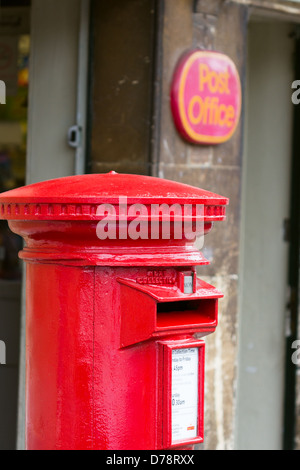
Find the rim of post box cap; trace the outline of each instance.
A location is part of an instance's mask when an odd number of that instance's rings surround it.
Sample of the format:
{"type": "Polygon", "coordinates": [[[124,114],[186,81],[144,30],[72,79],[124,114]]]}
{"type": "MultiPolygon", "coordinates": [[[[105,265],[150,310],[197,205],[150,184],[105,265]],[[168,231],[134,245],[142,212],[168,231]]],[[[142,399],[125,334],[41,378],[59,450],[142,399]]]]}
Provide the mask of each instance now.
{"type": "MultiPolygon", "coordinates": [[[[121,222],[124,217],[130,222],[129,213],[125,213],[119,208],[126,203],[126,211],[132,204],[144,204],[147,209],[146,221],[151,223],[154,219],[164,223],[165,219],[163,212],[156,216],[151,213],[150,206],[156,204],[160,206],[165,204],[170,206],[174,204],[188,205],[192,208],[185,218],[193,222],[200,219],[204,222],[205,234],[209,231],[215,221],[223,221],[226,217],[225,206],[229,204],[229,199],[212,192],[174,181],[144,175],[120,174],[113,171],[105,174],[88,174],[64,177],[45,181],[14,189],[0,194],[0,219],[7,220],[12,231],[22,236],[26,242],[26,246],[19,256],[24,259],[40,259],[52,261],[71,259],[72,264],[111,265],[128,265],[131,259],[134,264],[151,266],[176,264],[187,265],[209,264],[198,250],[192,249],[190,242],[179,242],[172,245],[166,240],[160,240],[160,245],[139,242],[116,244],[114,239],[109,245],[98,239],[96,245],[90,230],[104,216],[103,212],[99,213],[98,208],[103,204],[110,204],[116,209],[112,217],[117,217],[117,222],[121,222]],[[59,234],[59,244],[52,233],[57,231],[65,232],[65,241],[59,234]],[[52,232],[46,248],[43,243],[47,232],[52,232]],[[200,215],[195,210],[197,205],[204,207],[200,215]],[[73,244],[71,238],[75,240],[73,244]]],[[[166,217],[173,225],[177,222],[176,215],[167,210],[166,217]]]]}
{"type": "Polygon", "coordinates": [[[173,204],[177,203],[182,204],[204,205],[204,213],[205,221],[219,221],[225,219],[225,207],[230,201],[226,198],[208,191],[185,184],[173,181],[149,176],[126,174],[119,174],[115,172],[104,174],[89,174],[59,178],[45,181],[14,189],[0,194],[0,219],[9,220],[98,220],[97,207],[101,204],[108,204],[117,205],[121,197],[127,197],[127,204],[173,204]]]}

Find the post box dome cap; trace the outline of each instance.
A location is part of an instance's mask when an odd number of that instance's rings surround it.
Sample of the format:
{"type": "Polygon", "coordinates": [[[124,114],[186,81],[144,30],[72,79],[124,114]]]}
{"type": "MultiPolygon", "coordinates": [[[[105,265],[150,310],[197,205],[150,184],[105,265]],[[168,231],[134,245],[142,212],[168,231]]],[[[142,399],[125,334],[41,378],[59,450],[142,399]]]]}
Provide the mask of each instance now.
{"type": "Polygon", "coordinates": [[[139,203],[147,205],[152,204],[201,204],[205,206],[212,206],[218,221],[224,219],[225,213],[225,207],[230,201],[226,198],[206,190],[177,182],[150,176],[127,174],[120,174],[111,172],[106,174],[88,174],[49,180],[14,189],[0,194],[0,218],[9,220],[23,218],[31,220],[45,218],[54,220],[65,219],[70,214],[72,219],[92,219],[98,204],[110,204],[117,205],[120,201],[120,197],[126,198],[129,205],[139,203]]]}

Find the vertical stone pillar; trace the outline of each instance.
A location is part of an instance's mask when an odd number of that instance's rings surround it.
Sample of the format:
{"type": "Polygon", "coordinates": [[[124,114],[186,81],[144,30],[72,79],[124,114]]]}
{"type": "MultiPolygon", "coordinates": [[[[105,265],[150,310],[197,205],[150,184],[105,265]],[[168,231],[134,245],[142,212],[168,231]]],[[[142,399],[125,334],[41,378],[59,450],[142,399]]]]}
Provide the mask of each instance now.
{"type": "Polygon", "coordinates": [[[154,175],[213,190],[229,196],[230,202],[225,232],[217,229],[213,233],[206,236],[204,250],[206,257],[214,260],[210,267],[201,267],[199,274],[218,286],[226,294],[220,304],[220,328],[214,336],[207,339],[206,380],[206,393],[209,398],[206,402],[205,421],[205,442],[199,448],[214,449],[231,449],[233,445],[236,384],[237,344],[237,326],[238,263],[239,243],[242,140],[242,118],[236,132],[228,142],[217,146],[202,146],[189,144],[182,139],[175,128],[170,109],[170,87],[173,73],[179,58],[188,49],[197,48],[205,50],[214,50],[227,54],[237,65],[243,86],[246,51],[246,37],[247,7],[219,0],[179,0],[175,2],[171,0],[164,0],[162,10],[163,18],[161,22],[159,66],[161,70],[160,92],[155,103],[155,121],[160,130],[156,134],[160,136],[152,162],[152,171],[154,175]]]}

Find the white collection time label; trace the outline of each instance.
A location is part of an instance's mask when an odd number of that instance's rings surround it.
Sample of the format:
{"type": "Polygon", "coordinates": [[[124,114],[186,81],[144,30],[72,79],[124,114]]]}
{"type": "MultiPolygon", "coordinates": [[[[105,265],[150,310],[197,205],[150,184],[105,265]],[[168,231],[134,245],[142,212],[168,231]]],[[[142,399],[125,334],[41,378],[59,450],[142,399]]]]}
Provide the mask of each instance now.
{"type": "Polygon", "coordinates": [[[185,348],[183,349],[176,349],[172,350],[172,442],[192,439],[197,437],[198,407],[198,390],[199,348],[185,348]]]}

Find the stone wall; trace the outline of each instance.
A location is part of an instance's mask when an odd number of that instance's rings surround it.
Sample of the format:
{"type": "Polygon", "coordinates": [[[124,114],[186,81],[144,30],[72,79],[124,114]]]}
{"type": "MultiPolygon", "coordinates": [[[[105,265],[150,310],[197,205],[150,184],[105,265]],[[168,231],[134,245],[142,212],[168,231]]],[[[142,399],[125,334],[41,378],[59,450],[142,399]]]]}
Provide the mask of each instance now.
{"type": "Polygon", "coordinates": [[[220,224],[216,223],[212,232],[205,237],[204,254],[211,262],[210,266],[198,270],[199,277],[213,284],[225,294],[219,305],[219,325],[215,333],[206,339],[205,441],[199,448],[212,449],[233,449],[233,433],[236,384],[237,342],[237,323],[238,265],[239,245],[242,135],[242,120],[232,139],[226,143],[218,146],[197,146],[184,142],[175,129],[170,111],[169,90],[173,72],[182,53],[193,46],[203,49],[214,49],[230,56],[237,66],[243,84],[245,63],[245,42],[247,11],[244,6],[220,1],[200,1],[195,3],[191,0],[165,0],[162,39],[162,87],[161,100],[157,105],[160,116],[160,136],[159,159],[154,164],[155,171],[160,177],[179,181],[209,190],[230,198],[230,204],[227,210],[228,216],[226,222],[220,224]]]}

